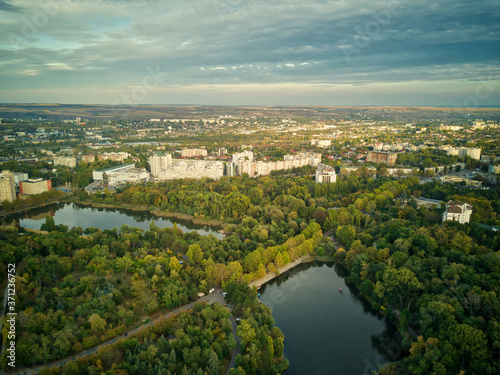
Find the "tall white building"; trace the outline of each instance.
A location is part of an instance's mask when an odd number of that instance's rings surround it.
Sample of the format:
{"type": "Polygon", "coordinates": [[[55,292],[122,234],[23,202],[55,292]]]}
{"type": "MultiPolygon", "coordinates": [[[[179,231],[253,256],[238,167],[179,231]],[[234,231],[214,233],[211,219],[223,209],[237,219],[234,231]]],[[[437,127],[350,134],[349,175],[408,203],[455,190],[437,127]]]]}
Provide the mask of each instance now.
{"type": "Polygon", "coordinates": [[[217,179],[223,176],[224,172],[224,166],[222,162],[218,161],[207,161],[193,160],[175,159],[172,166],[163,171],[160,172],[158,179],[163,181],[168,180],[190,178],[199,179],[205,177],[217,179]]]}
{"type": "Polygon", "coordinates": [[[319,164],[317,169],[316,172],[316,183],[332,183],[336,182],[337,176],[335,170],[331,167],[323,164],[319,164]]]}
{"type": "Polygon", "coordinates": [[[294,168],[299,168],[308,165],[316,167],[321,163],[321,153],[316,153],[302,152],[294,155],[285,155],[283,161],[275,161],[271,162],[255,161],[245,160],[247,161],[240,161],[238,172],[239,176],[245,173],[252,177],[257,176],[269,175],[273,170],[286,170],[294,168]]]}
{"type": "Polygon", "coordinates": [[[481,156],[481,148],[472,148],[464,147],[456,148],[448,146],[443,146],[441,149],[446,151],[448,156],[458,156],[461,158],[468,156],[473,159],[480,160],[481,156]]]}
{"type": "Polygon", "coordinates": [[[6,201],[13,202],[16,198],[15,181],[14,174],[10,171],[2,171],[0,178],[0,201],[6,201]]]}
{"type": "Polygon", "coordinates": [[[29,176],[28,177],[28,173],[15,172],[14,174],[14,178],[16,186],[18,186],[19,182],[28,180],[29,176]]]}
{"type": "Polygon", "coordinates": [[[469,156],[470,157],[473,159],[480,160],[481,154],[481,148],[468,148],[462,147],[464,148],[460,148],[459,151],[458,156],[461,157],[469,156]]]}
{"type": "Polygon", "coordinates": [[[150,156],[148,161],[150,166],[151,171],[151,175],[156,178],[159,177],[161,172],[165,171],[172,166],[172,158],[171,154],[156,154],[151,156],[150,156]]]}
{"type": "Polygon", "coordinates": [[[470,222],[470,217],[472,213],[472,205],[468,204],[468,203],[452,201],[450,200],[447,204],[442,220],[443,222],[448,221],[456,221],[462,224],[470,222]]]}
{"type": "Polygon", "coordinates": [[[242,171],[242,163],[248,161],[253,163],[254,157],[253,151],[247,150],[245,150],[239,153],[234,153],[232,157],[232,165],[233,175],[232,173],[233,177],[235,172],[240,175],[242,174],[241,169],[242,171]]]}

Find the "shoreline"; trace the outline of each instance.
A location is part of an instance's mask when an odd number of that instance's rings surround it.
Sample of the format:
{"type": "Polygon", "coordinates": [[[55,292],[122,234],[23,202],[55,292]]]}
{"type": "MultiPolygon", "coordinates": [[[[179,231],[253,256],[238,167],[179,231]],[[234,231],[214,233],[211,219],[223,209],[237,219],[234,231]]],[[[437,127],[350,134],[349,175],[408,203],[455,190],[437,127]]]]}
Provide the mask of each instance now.
{"type": "Polygon", "coordinates": [[[50,205],[58,203],[63,202],[63,199],[57,199],[55,200],[46,202],[38,204],[38,205],[24,207],[16,210],[14,210],[7,212],[4,211],[0,212],[0,218],[1,218],[14,214],[29,210],[47,206],[48,205],[50,205]]]}
{"type": "Polygon", "coordinates": [[[314,261],[329,262],[335,262],[335,258],[314,256],[309,255],[305,255],[283,266],[278,269],[273,273],[269,273],[262,278],[257,279],[252,281],[248,284],[251,288],[254,286],[262,285],[274,279],[279,276],[283,273],[303,263],[309,263],[314,261]]]}
{"type": "Polygon", "coordinates": [[[122,205],[99,203],[85,201],[71,200],[66,200],[63,202],[78,204],[95,208],[116,209],[125,209],[138,212],[148,212],[157,217],[162,217],[178,219],[178,220],[191,221],[194,225],[198,225],[216,227],[221,227],[220,233],[229,234],[224,229],[229,223],[218,220],[197,218],[192,215],[176,212],[166,212],[162,211],[157,208],[152,209],[148,206],[143,205],[139,206],[129,205],[122,205]]]}

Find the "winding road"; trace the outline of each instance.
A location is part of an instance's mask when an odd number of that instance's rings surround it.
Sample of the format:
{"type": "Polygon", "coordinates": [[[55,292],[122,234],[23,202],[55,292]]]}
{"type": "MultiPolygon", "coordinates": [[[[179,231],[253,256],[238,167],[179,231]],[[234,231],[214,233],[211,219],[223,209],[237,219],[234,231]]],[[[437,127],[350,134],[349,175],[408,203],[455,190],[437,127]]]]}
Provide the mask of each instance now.
{"type": "MultiPolygon", "coordinates": [[[[204,302],[210,304],[219,303],[222,307],[227,303],[222,295],[222,289],[216,289],[213,293],[202,297],[193,302],[179,307],[146,324],[100,344],[100,345],[73,356],[69,357],[47,364],[31,368],[17,369],[19,370],[13,374],[23,374],[27,375],[36,374],[41,370],[47,368],[60,367],[73,360],[80,358],[86,357],[95,353],[100,349],[108,345],[116,343],[119,340],[126,337],[131,336],[148,326],[152,325],[160,319],[167,318],[173,315],[193,308],[196,303],[204,302]]],[[[227,373],[234,365],[236,356],[239,352],[240,346],[240,339],[236,335],[236,323],[232,314],[230,318],[232,325],[233,335],[237,343],[237,348],[233,351],[233,355],[227,373]]]]}

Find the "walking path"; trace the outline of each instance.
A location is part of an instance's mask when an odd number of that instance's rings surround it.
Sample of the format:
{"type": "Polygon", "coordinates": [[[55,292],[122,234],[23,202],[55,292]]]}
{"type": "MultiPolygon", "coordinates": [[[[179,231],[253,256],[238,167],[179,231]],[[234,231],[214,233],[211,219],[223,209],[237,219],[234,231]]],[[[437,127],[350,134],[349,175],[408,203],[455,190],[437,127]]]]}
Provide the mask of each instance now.
{"type": "MultiPolygon", "coordinates": [[[[218,302],[222,307],[226,303],[224,298],[221,293],[221,290],[216,290],[215,292],[206,296],[200,298],[195,301],[170,311],[164,315],[145,325],[139,327],[107,341],[95,347],[71,357],[68,357],[51,363],[32,368],[19,369],[15,374],[23,374],[27,375],[32,374],[36,374],[41,370],[45,368],[51,368],[65,365],[69,361],[88,356],[97,352],[97,351],[105,346],[116,343],[120,339],[130,336],[151,325],[160,319],[167,318],[175,314],[186,311],[194,307],[195,303],[205,302],[210,305],[218,302]]],[[[234,321],[233,330],[233,334],[237,342],[237,348],[238,350],[239,339],[236,335],[236,329],[234,321]]],[[[233,365],[237,350],[235,348],[231,362],[233,365]]],[[[231,315],[232,322],[233,324],[234,319],[231,315]]]]}
{"type": "Polygon", "coordinates": [[[233,335],[236,341],[236,347],[233,351],[233,353],[232,358],[227,370],[226,375],[228,375],[231,369],[236,367],[235,366],[235,362],[236,356],[240,353],[241,347],[241,342],[240,338],[236,335],[237,327],[236,321],[235,320],[233,316],[231,314],[230,318],[232,326],[233,335]]]}

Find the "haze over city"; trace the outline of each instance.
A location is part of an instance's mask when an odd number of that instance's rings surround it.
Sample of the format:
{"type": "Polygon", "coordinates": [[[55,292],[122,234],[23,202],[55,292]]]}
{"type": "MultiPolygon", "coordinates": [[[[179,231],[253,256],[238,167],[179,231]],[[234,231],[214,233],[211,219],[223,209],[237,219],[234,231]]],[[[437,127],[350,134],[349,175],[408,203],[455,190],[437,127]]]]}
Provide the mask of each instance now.
{"type": "Polygon", "coordinates": [[[190,103],[228,105],[242,104],[263,105],[399,105],[458,106],[488,106],[500,103],[498,1],[489,0],[478,2],[445,0],[441,1],[302,1],[220,0],[163,2],[155,0],[48,0],[37,2],[26,0],[0,0],[0,102],[12,103],[157,104],[166,103],[173,104],[190,103]]]}

